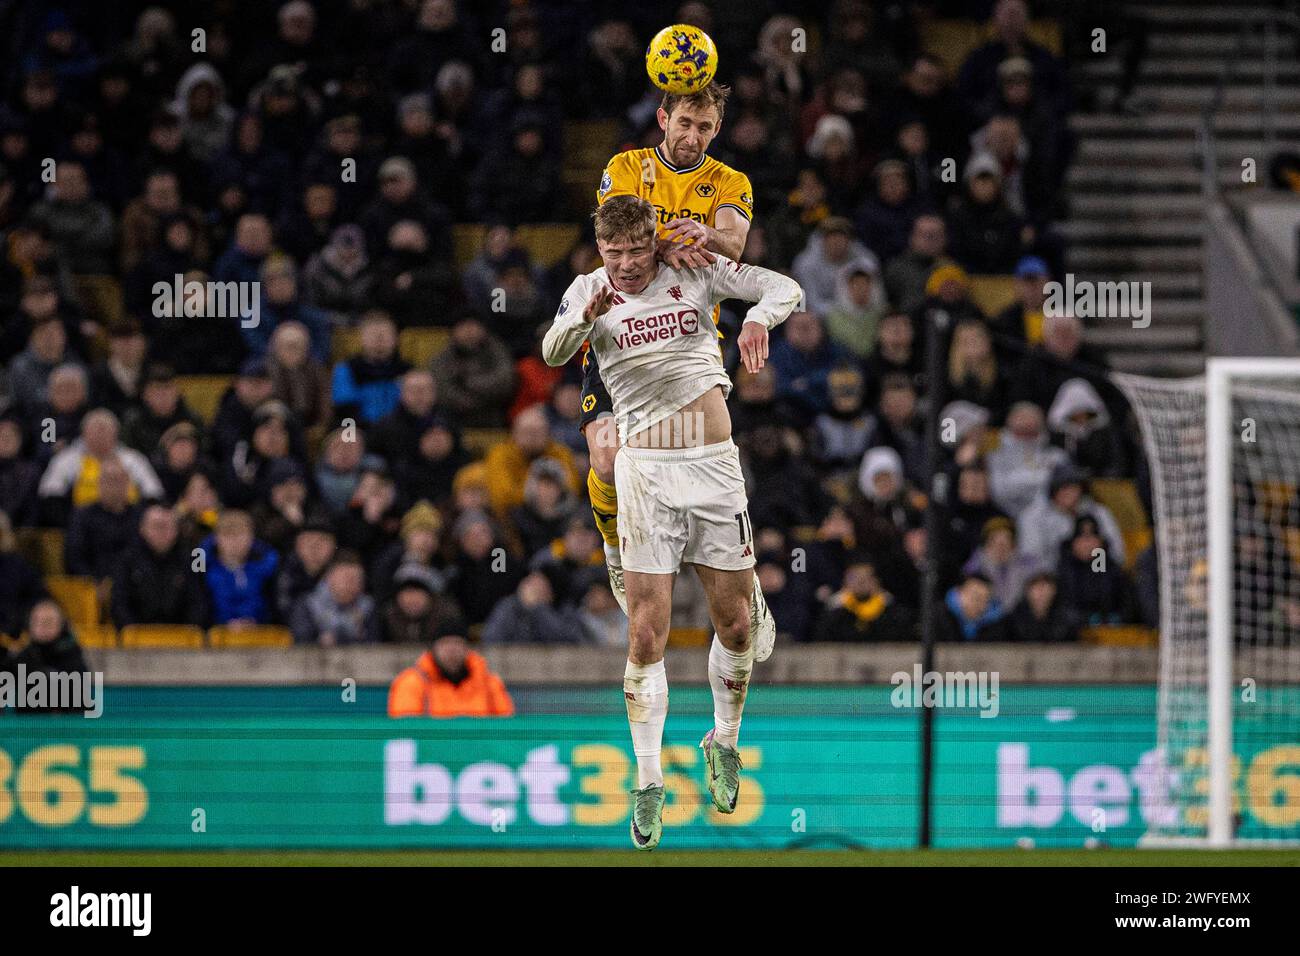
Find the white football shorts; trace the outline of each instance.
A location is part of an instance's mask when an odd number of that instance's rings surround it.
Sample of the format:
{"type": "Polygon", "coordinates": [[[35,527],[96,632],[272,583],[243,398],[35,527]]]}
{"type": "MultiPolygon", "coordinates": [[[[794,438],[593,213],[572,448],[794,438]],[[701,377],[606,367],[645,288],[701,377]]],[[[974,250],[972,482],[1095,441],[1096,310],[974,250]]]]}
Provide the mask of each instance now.
{"type": "Polygon", "coordinates": [[[615,461],[615,478],[619,504],[618,521],[623,569],[647,573],[675,573],[683,563],[694,563],[721,570],[742,570],[755,566],[752,531],[747,509],[747,498],[737,445],[730,440],[687,449],[650,449],[622,446],[615,461]]]}

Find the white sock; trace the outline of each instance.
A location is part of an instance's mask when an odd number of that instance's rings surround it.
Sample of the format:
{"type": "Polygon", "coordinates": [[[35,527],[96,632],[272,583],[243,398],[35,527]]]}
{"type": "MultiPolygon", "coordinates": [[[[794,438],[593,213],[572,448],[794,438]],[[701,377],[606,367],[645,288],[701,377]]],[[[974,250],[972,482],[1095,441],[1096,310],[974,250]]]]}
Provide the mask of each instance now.
{"type": "Polygon", "coordinates": [[[662,737],[668,708],[668,684],[663,660],[647,665],[638,665],[628,660],[625,671],[624,692],[632,738],[638,766],[638,789],[653,785],[664,786],[661,762],[662,737]]]}
{"type": "Polygon", "coordinates": [[[612,569],[618,570],[622,568],[621,561],[621,552],[619,547],[611,545],[606,542],[603,546],[607,566],[612,569]]]}
{"type": "Polygon", "coordinates": [[[738,737],[741,719],[754,659],[753,644],[743,653],[735,653],[726,648],[715,633],[709,656],[708,671],[714,702],[715,731],[713,740],[734,748],[738,746],[738,737]]]}

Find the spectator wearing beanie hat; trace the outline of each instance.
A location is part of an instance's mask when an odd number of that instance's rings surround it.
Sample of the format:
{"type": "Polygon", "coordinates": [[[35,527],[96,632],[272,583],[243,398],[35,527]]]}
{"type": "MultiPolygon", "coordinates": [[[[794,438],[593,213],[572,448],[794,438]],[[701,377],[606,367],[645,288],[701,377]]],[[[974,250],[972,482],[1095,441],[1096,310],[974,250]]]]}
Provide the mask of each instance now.
{"type": "Polygon", "coordinates": [[[381,604],[393,594],[396,571],[400,568],[423,567],[441,576],[446,575],[442,556],[444,521],[441,513],[427,500],[419,500],[403,514],[399,527],[399,539],[386,546],[374,561],[372,573],[371,591],[381,604]]]}
{"type": "Polygon", "coordinates": [[[392,579],[392,595],[382,605],[376,617],[377,639],[384,643],[429,644],[441,633],[464,630],[460,610],[454,599],[445,593],[446,579],[435,570],[420,564],[404,564],[398,568],[392,579]]]}

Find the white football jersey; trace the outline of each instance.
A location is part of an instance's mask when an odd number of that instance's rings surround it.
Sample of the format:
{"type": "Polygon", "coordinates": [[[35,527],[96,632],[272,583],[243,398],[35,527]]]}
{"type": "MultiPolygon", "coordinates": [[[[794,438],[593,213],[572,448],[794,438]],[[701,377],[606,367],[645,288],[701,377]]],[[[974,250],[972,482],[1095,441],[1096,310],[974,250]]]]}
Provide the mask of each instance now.
{"type": "Polygon", "coordinates": [[[612,287],[605,267],[575,278],[562,299],[554,323],[543,341],[543,357],[552,367],[566,363],[588,339],[597,359],[603,381],[611,397],[622,440],[665,419],[715,386],[721,386],[725,398],[732,386],[722,362],[713,311],[723,299],[735,298],[755,303],[744,320],[760,322],[769,330],[784,320],[802,300],[802,289],[793,279],[760,267],[739,263],[718,254],[714,263],[699,268],[674,269],[661,262],[657,274],[640,294],[617,293],[609,310],[590,324],[583,321],[584,308],[600,288],[612,287]]]}

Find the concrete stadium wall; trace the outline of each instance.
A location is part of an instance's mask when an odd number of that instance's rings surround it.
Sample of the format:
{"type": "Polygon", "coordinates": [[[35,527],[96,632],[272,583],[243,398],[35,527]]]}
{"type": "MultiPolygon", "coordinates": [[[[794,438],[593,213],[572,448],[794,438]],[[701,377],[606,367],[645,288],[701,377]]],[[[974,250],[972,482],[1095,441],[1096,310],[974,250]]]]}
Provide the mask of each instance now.
{"type": "MultiPolygon", "coordinates": [[[[398,672],[415,662],[421,649],[413,647],[365,647],[327,649],[170,651],[101,650],[88,652],[92,667],[103,672],[108,685],[336,685],[349,677],[361,685],[387,685],[398,672]]],[[[1157,675],[1157,650],[1149,648],[1079,646],[941,645],[936,654],[937,671],[996,671],[1004,683],[1154,683],[1157,675]]],[[[755,671],[758,683],[801,684],[887,684],[896,671],[911,672],[919,657],[916,645],[781,647],[755,671]]],[[[485,654],[494,670],[509,684],[606,684],[621,681],[627,654],[618,648],[516,646],[489,649],[485,654]]],[[[681,685],[707,683],[707,649],[670,649],[666,660],[670,680],[681,685]]]]}

